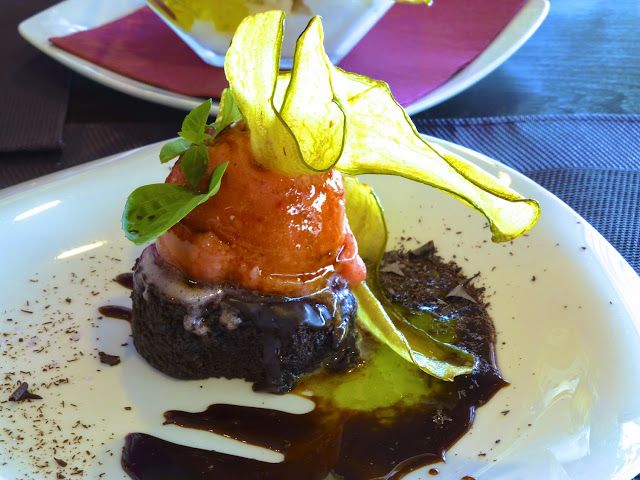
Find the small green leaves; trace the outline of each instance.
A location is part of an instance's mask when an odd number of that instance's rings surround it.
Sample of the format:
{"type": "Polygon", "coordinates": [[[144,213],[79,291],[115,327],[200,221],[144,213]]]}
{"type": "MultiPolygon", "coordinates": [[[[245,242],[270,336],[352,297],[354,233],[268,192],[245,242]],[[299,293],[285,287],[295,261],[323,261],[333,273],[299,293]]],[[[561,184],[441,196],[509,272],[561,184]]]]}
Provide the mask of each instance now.
{"type": "Polygon", "coordinates": [[[185,118],[182,124],[182,129],[178,134],[181,138],[169,142],[162,147],[160,154],[160,159],[162,163],[172,159],[179,155],[183,154],[181,166],[185,177],[190,184],[195,188],[207,170],[208,162],[208,157],[207,148],[204,142],[209,140],[213,137],[209,133],[210,128],[207,124],[208,117],[211,109],[212,101],[209,99],[191,111],[185,118]]]}
{"type": "Polygon", "coordinates": [[[184,121],[178,138],[166,143],[162,148],[159,155],[161,163],[165,163],[181,155],[181,169],[190,186],[170,184],[156,184],[139,187],[128,198],[122,218],[122,225],[128,239],[138,245],[151,241],[164,233],[199,205],[217,193],[227,163],[219,165],[211,174],[208,191],[202,194],[195,190],[208,169],[209,161],[207,145],[228,126],[241,119],[242,116],[229,90],[222,92],[219,113],[213,125],[208,125],[207,122],[212,103],[210,98],[187,115],[184,121]]]}
{"type": "Polygon", "coordinates": [[[214,125],[215,131],[212,138],[216,138],[214,137],[225,128],[235,122],[241,119],[242,115],[231,93],[230,89],[226,88],[222,93],[219,109],[219,114],[214,125]]]}
{"type": "Polygon", "coordinates": [[[200,180],[203,177],[207,170],[209,160],[207,148],[203,143],[199,145],[194,145],[184,152],[181,161],[182,170],[186,179],[193,187],[197,187],[200,180]]]}
{"type": "Polygon", "coordinates": [[[128,239],[137,245],[141,245],[157,238],[178,222],[200,204],[206,201],[218,192],[223,174],[228,164],[226,161],[216,167],[211,176],[207,193],[199,194],[187,186],[171,184],[155,184],[139,187],[129,197],[126,203],[122,219],[122,226],[128,239]]]}
{"type": "Polygon", "coordinates": [[[171,160],[185,152],[192,144],[191,142],[186,140],[182,138],[178,138],[165,144],[162,148],[160,154],[160,159],[161,163],[165,163],[171,160]]]}
{"type": "Polygon", "coordinates": [[[208,99],[207,101],[195,108],[187,115],[183,121],[182,128],[178,135],[182,138],[196,145],[201,144],[210,138],[209,134],[205,132],[205,128],[207,125],[207,120],[211,110],[212,100],[208,99]]]}
{"type": "Polygon", "coordinates": [[[195,189],[207,170],[208,162],[208,155],[206,146],[226,127],[239,120],[242,116],[229,90],[225,89],[222,94],[218,117],[213,125],[207,125],[207,121],[212,103],[211,99],[207,100],[189,113],[185,118],[182,125],[182,130],[177,134],[181,137],[164,144],[160,153],[160,163],[165,163],[183,154],[181,168],[187,180],[195,189]]]}

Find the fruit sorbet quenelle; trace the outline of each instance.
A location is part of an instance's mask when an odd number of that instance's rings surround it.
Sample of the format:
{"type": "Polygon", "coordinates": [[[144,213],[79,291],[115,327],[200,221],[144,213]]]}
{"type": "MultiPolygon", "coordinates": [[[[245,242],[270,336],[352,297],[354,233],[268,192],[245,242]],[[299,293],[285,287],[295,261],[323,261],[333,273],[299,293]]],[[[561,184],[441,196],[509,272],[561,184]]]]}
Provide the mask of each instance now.
{"type": "MultiPolygon", "coordinates": [[[[222,133],[209,148],[209,174],[219,163],[229,162],[218,193],[195,209],[156,241],[156,246],[160,255],[192,278],[212,282],[230,281],[250,290],[289,296],[303,296],[320,290],[333,275],[339,275],[350,284],[359,284],[367,276],[364,264],[357,254],[357,244],[346,220],[344,187],[341,174],[333,169],[322,174],[289,176],[261,167],[254,159],[249,141],[250,132],[243,128],[232,128],[222,133]]],[[[178,161],[167,179],[167,183],[187,185],[178,161]]],[[[206,181],[202,180],[199,188],[206,191],[206,181]]]]}

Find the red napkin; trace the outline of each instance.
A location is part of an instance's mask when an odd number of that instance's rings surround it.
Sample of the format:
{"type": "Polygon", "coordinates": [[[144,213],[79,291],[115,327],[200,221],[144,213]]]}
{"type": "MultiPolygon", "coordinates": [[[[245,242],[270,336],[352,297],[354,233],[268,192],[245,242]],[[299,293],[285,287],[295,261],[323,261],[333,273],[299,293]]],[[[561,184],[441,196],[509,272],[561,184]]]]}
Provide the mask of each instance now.
{"type": "MultiPolygon", "coordinates": [[[[436,0],[431,7],[424,5],[396,4],[389,11],[339,64],[341,68],[387,82],[397,101],[404,106],[409,105],[440,86],[479,55],[520,9],[527,0],[494,0],[487,2],[472,0],[436,0]]],[[[227,85],[223,69],[207,65],[185,44],[146,6],[132,14],[100,27],[62,37],[50,38],[53,44],[96,64],[128,77],[148,83],[164,89],[190,96],[219,98],[222,91],[227,85]]]]}

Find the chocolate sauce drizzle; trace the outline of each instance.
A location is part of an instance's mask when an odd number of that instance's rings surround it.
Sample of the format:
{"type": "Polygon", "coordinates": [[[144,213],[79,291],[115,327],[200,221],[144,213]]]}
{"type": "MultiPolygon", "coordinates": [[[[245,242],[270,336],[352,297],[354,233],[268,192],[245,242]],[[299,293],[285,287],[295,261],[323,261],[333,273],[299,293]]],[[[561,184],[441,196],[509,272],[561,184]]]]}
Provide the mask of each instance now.
{"type": "Polygon", "coordinates": [[[116,319],[125,320],[131,322],[132,318],[132,311],[130,308],[126,307],[110,305],[98,307],[98,311],[103,315],[107,317],[116,319]]]}
{"type": "MultiPolygon", "coordinates": [[[[109,305],[98,307],[98,311],[103,315],[110,318],[125,320],[131,323],[132,317],[132,312],[131,308],[121,306],[109,305]]],[[[128,289],[133,289],[133,273],[129,272],[117,275],[114,279],[115,282],[128,289]]]]}
{"type": "Polygon", "coordinates": [[[115,282],[128,289],[131,290],[133,289],[133,273],[131,272],[125,272],[127,273],[122,273],[116,276],[114,279],[115,282]]]}
{"type": "Polygon", "coordinates": [[[375,479],[398,480],[411,471],[443,460],[444,451],[466,432],[473,420],[475,409],[505,384],[498,374],[488,373],[464,378],[441,399],[430,399],[420,404],[395,408],[382,417],[380,412],[360,412],[338,409],[322,399],[315,398],[317,407],[307,414],[293,414],[274,410],[215,403],[202,412],[167,411],[164,423],[216,433],[247,443],[264,447],[284,454],[284,462],[275,464],[182,446],[142,433],[128,434],[122,458],[123,469],[134,479],[176,478],[185,479],[235,479],[324,480],[331,472],[347,480],[366,480],[375,479]],[[449,409],[449,392],[467,392],[449,409]],[[170,477],[157,477],[155,472],[172,472],[170,477]]]}
{"type": "MultiPolygon", "coordinates": [[[[452,382],[441,382],[424,375],[425,395],[411,401],[402,400],[390,406],[362,410],[352,407],[338,406],[330,388],[323,390],[323,382],[335,380],[336,373],[322,373],[309,377],[297,390],[314,392],[315,409],[305,414],[294,414],[273,410],[225,404],[213,404],[204,411],[193,413],[173,410],[165,413],[165,423],[220,434],[243,442],[260,446],[282,453],[285,461],[275,464],[179,445],[142,433],[132,433],[127,436],[122,455],[122,466],[134,480],[167,478],[196,480],[205,479],[230,480],[234,479],[323,480],[334,474],[345,480],[398,480],[411,471],[443,460],[445,451],[467,431],[474,419],[475,409],[485,403],[506,383],[501,377],[495,361],[495,332],[481,300],[480,292],[468,287],[476,302],[461,298],[433,303],[438,322],[452,321],[456,334],[456,343],[474,354],[478,360],[474,374],[458,377],[452,382]]],[[[425,265],[436,268],[441,275],[437,289],[447,292],[460,283],[459,269],[442,264],[432,253],[426,258],[393,257],[392,261],[401,261],[407,273],[412,268],[428,271],[425,265]]],[[[411,290],[411,285],[397,283],[404,280],[382,277],[383,288],[403,293],[411,290]]],[[[351,373],[339,379],[349,383],[351,373]]],[[[437,469],[430,469],[430,475],[437,475],[437,469]]],[[[410,305],[406,298],[402,305],[410,305]]]]}

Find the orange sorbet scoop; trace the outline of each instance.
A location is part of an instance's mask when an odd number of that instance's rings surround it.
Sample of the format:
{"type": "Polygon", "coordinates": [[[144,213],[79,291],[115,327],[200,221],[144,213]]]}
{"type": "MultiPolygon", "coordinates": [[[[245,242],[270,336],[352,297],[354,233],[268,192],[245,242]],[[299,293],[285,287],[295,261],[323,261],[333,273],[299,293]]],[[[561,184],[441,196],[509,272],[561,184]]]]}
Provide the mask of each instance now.
{"type": "MultiPolygon", "coordinates": [[[[225,161],[229,162],[218,193],[194,210],[157,240],[156,246],[159,253],[165,260],[181,269],[187,276],[195,280],[235,283],[248,290],[293,297],[311,294],[325,287],[330,277],[337,274],[352,285],[363,281],[367,270],[357,253],[357,244],[346,219],[344,189],[341,174],[335,170],[320,174],[289,177],[262,167],[254,160],[249,141],[250,132],[241,126],[223,131],[208,149],[209,159],[208,173],[197,189],[206,192],[208,177],[215,167],[225,161]]],[[[178,161],[165,181],[169,183],[187,185],[178,161]]]]}

